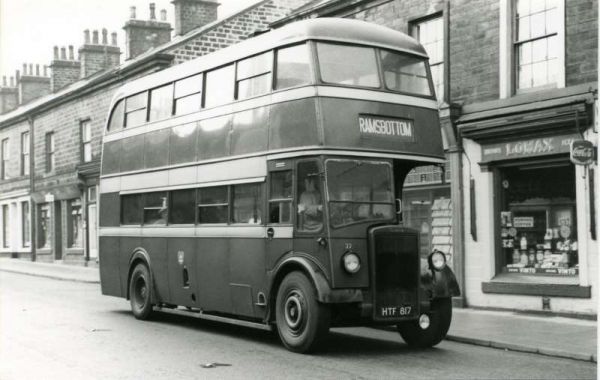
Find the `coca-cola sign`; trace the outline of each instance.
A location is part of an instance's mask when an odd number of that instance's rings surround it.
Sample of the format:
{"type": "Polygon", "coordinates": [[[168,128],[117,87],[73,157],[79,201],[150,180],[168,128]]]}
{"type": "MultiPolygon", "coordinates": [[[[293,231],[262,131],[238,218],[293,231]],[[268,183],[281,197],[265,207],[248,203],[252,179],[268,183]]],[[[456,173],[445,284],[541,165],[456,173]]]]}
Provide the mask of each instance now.
{"type": "Polygon", "coordinates": [[[595,148],[591,141],[583,140],[576,140],[571,143],[570,150],[570,159],[574,164],[583,165],[588,165],[594,162],[595,156],[595,148]]]}

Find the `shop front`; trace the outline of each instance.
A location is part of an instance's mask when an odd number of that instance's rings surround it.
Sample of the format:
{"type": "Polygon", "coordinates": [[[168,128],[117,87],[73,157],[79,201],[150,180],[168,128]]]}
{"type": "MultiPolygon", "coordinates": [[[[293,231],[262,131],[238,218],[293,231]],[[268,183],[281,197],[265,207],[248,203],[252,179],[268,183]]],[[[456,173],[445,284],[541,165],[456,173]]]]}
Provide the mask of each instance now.
{"type": "Polygon", "coordinates": [[[595,314],[597,267],[595,179],[597,164],[583,165],[573,163],[570,158],[571,144],[576,141],[597,139],[593,124],[593,97],[588,93],[545,100],[525,105],[514,105],[467,114],[461,118],[466,156],[464,171],[469,178],[465,180],[465,221],[467,225],[465,240],[467,299],[468,305],[492,308],[527,310],[544,310],[563,313],[595,314]]]}

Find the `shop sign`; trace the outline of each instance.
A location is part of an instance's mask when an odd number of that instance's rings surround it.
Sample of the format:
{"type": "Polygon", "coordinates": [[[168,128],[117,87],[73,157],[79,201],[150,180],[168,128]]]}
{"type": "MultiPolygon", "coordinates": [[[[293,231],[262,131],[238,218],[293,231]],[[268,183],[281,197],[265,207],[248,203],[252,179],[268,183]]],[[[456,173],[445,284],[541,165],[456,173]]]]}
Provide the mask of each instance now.
{"type": "Polygon", "coordinates": [[[583,165],[588,165],[594,162],[594,146],[592,142],[585,140],[576,140],[571,142],[570,149],[570,159],[574,164],[583,165]]]}
{"type": "Polygon", "coordinates": [[[509,142],[485,145],[482,150],[482,161],[487,162],[497,160],[539,156],[561,153],[566,153],[570,152],[570,147],[572,142],[578,139],[579,135],[564,135],[560,136],[552,136],[533,139],[514,141],[509,142]]]}
{"type": "Polygon", "coordinates": [[[362,137],[373,137],[392,138],[396,140],[410,142],[414,141],[414,124],[412,120],[406,119],[384,117],[360,114],[358,118],[358,125],[360,133],[362,137]]]}
{"type": "Polygon", "coordinates": [[[513,226],[516,228],[533,228],[534,226],[534,218],[532,217],[514,217],[513,220],[513,226]]]}

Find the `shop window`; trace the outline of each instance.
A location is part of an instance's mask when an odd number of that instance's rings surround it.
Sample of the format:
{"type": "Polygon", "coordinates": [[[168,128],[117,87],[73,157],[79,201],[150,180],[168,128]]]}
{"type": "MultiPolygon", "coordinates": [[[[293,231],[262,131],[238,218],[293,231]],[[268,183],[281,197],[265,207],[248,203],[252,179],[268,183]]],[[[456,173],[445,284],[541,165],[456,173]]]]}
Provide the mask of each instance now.
{"type": "Polygon", "coordinates": [[[147,193],[143,195],[143,225],[162,225],[166,224],[167,220],[168,207],[167,206],[167,192],[156,192],[152,193],[147,193]]]}
{"type": "Polygon", "coordinates": [[[311,74],[309,50],[307,44],[293,46],[277,50],[277,62],[276,89],[283,89],[302,85],[310,83],[311,74]]]}
{"type": "Polygon", "coordinates": [[[198,190],[198,223],[227,223],[229,218],[228,186],[220,186],[222,187],[202,188],[198,190]]]}
{"type": "Polygon", "coordinates": [[[51,238],[51,220],[50,203],[45,203],[38,206],[38,247],[41,249],[45,249],[50,248],[51,238]]]}
{"type": "Polygon", "coordinates": [[[21,135],[21,175],[29,175],[30,169],[30,155],[29,151],[30,145],[30,137],[29,132],[23,132],[21,135]]]}
{"type": "Polygon", "coordinates": [[[244,184],[233,186],[233,223],[261,224],[262,219],[262,184],[244,184]]]}
{"type": "Polygon", "coordinates": [[[290,224],[292,221],[292,204],[293,188],[292,171],[289,170],[285,171],[280,171],[271,173],[270,178],[269,212],[269,223],[277,223],[290,224]]]}
{"type": "Polygon", "coordinates": [[[444,24],[442,14],[432,18],[428,18],[422,21],[418,21],[411,24],[411,33],[424,47],[429,57],[429,64],[435,90],[435,94],[439,102],[444,101],[444,24]]]}
{"type": "Polygon", "coordinates": [[[237,67],[236,83],[237,87],[237,99],[244,99],[260,95],[269,92],[271,87],[271,75],[273,60],[273,56],[272,52],[267,52],[238,62],[237,67]]]}
{"type": "Polygon", "coordinates": [[[83,246],[82,206],[80,199],[75,199],[68,202],[67,226],[68,230],[68,248],[79,248],[83,246]]]}
{"type": "Polygon", "coordinates": [[[175,92],[174,96],[175,100],[175,115],[181,115],[198,111],[201,109],[201,103],[203,80],[203,74],[199,74],[194,76],[180,80],[175,83],[175,92]]]}
{"type": "Polygon", "coordinates": [[[172,115],[173,107],[173,85],[169,84],[164,86],[151,90],[150,95],[150,106],[149,119],[150,121],[161,120],[167,118],[172,115]]]}
{"type": "Polygon", "coordinates": [[[578,259],[577,220],[575,201],[575,171],[573,165],[566,164],[562,166],[558,166],[542,168],[525,166],[500,169],[501,207],[497,216],[500,223],[500,253],[499,261],[503,272],[540,275],[577,275],[579,270],[578,259]]]}
{"type": "Polygon", "coordinates": [[[225,104],[233,101],[234,89],[234,73],[233,65],[229,65],[207,73],[206,78],[206,84],[205,107],[211,107],[225,104]]]}
{"type": "Polygon", "coordinates": [[[10,244],[10,234],[9,205],[5,204],[6,205],[2,205],[2,244],[3,248],[9,248],[10,244]]]}
{"type": "Polygon", "coordinates": [[[22,229],[22,247],[29,247],[31,240],[30,215],[29,202],[26,201],[21,203],[21,213],[22,217],[21,221],[22,229]]]}
{"type": "Polygon", "coordinates": [[[147,109],[148,93],[144,92],[136,95],[131,96],[126,99],[125,104],[125,127],[131,127],[139,125],[145,123],[147,119],[147,109]]]}
{"type": "Polygon", "coordinates": [[[91,120],[86,120],[81,123],[81,146],[82,162],[90,162],[92,159],[92,153],[91,138],[92,140],[91,131],[91,120]]]}
{"type": "Polygon", "coordinates": [[[184,190],[171,191],[170,196],[170,201],[169,224],[195,224],[195,209],[194,205],[196,197],[196,189],[186,189],[184,190]]]}

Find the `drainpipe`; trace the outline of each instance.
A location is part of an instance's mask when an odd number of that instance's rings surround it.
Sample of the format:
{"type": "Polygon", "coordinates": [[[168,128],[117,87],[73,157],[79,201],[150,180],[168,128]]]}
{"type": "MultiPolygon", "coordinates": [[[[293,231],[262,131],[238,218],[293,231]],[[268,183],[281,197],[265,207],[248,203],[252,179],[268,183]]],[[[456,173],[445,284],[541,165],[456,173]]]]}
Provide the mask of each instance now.
{"type": "Polygon", "coordinates": [[[33,195],[35,191],[35,168],[34,133],[34,121],[33,116],[28,116],[29,134],[30,137],[29,142],[29,166],[30,188],[30,207],[29,211],[30,215],[30,235],[31,261],[37,261],[37,256],[36,249],[37,251],[36,228],[37,225],[36,220],[36,209],[37,207],[34,200],[33,195]]]}

